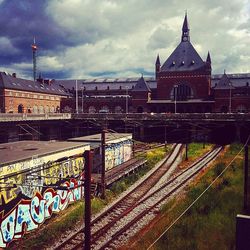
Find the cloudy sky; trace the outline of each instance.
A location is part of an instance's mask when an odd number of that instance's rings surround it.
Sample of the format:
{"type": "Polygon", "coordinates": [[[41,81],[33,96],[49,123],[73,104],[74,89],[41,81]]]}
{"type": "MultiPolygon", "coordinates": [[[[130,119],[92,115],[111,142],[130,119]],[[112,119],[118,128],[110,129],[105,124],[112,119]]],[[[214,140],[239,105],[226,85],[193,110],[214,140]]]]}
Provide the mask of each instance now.
{"type": "Polygon", "coordinates": [[[235,73],[250,72],[250,0],[136,0],[0,0],[0,71],[15,72],[21,77],[32,78],[32,58],[31,45],[35,36],[38,48],[37,69],[46,78],[55,78],[59,79],[72,78],[115,77],[136,77],[143,73],[150,76],[154,76],[154,65],[157,54],[159,53],[162,65],[167,58],[180,41],[181,31],[185,10],[187,10],[190,28],[191,41],[204,61],[209,50],[211,54],[213,73],[222,73],[225,68],[228,73],[235,73]]]}

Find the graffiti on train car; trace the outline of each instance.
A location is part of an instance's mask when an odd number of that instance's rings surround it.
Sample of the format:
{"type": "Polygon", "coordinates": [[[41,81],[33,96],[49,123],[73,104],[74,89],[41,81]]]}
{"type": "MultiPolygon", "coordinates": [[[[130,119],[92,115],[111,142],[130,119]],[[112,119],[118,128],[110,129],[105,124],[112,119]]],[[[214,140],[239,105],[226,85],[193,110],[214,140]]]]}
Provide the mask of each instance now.
{"type": "Polygon", "coordinates": [[[4,186],[0,193],[0,212],[4,209],[8,208],[8,203],[19,198],[20,195],[26,198],[32,198],[37,192],[41,192],[44,187],[51,185],[60,183],[62,179],[71,177],[75,177],[79,176],[83,169],[83,160],[82,156],[77,158],[70,158],[63,161],[55,162],[50,161],[45,163],[42,159],[31,162],[30,161],[18,162],[18,163],[3,167],[0,177],[2,182],[4,182],[4,186]]]}
{"type": "Polygon", "coordinates": [[[33,198],[27,200],[23,199],[9,212],[5,216],[1,212],[0,227],[0,247],[7,247],[9,243],[13,240],[21,238],[25,233],[35,229],[47,219],[50,218],[53,213],[57,213],[63,210],[71,203],[78,200],[82,199],[83,195],[83,181],[81,180],[76,181],[75,179],[71,179],[69,182],[65,182],[60,186],[64,189],[57,189],[57,190],[50,188],[46,189],[41,195],[38,191],[33,198]]]}
{"type": "Polygon", "coordinates": [[[108,170],[130,159],[132,154],[132,142],[131,140],[127,140],[122,142],[112,144],[108,144],[105,149],[105,162],[106,170],[108,170]]]}
{"type": "Polygon", "coordinates": [[[59,212],[67,207],[69,203],[79,200],[83,197],[82,178],[84,157],[66,158],[56,161],[46,161],[46,158],[41,158],[35,157],[30,160],[27,160],[8,165],[2,167],[0,173],[0,186],[1,190],[0,195],[0,247],[5,247],[14,239],[18,239],[22,237],[24,233],[32,230],[36,228],[47,219],[51,217],[52,213],[59,212]]]}

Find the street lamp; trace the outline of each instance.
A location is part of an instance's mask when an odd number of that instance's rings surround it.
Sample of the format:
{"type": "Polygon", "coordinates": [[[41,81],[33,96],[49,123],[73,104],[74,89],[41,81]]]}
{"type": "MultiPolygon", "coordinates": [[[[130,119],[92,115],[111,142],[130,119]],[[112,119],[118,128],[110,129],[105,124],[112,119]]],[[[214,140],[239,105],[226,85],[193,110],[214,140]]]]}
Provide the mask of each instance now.
{"type": "Polygon", "coordinates": [[[174,85],[174,95],[175,109],[175,115],[177,112],[177,93],[178,85],[174,85]]]}

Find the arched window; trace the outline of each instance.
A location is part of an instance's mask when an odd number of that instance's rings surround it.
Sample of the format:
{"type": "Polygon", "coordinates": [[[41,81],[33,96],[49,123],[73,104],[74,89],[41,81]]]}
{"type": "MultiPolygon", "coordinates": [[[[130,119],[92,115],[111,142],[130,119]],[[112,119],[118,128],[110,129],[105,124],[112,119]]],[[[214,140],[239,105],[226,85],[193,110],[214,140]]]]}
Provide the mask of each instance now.
{"type": "Polygon", "coordinates": [[[37,114],[38,113],[38,109],[37,105],[34,105],[33,108],[33,113],[37,114]]]}
{"type": "Polygon", "coordinates": [[[122,109],[121,106],[115,106],[115,111],[114,109],[115,113],[122,113],[122,109]]]}
{"type": "Polygon", "coordinates": [[[137,109],[137,113],[143,113],[143,107],[141,106],[140,105],[137,109]]]}
{"type": "Polygon", "coordinates": [[[220,110],[222,113],[227,113],[228,111],[228,107],[226,106],[222,106],[220,110]]]}
{"type": "Polygon", "coordinates": [[[189,85],[185,84],[177,84],[173,86],[170,95],[170,99],[175,100],[184,101],[190,99],[192,99],[194,96],[192,88],[189,85]]]}
{"type": "Polygon", "coordinates": [[[96,108],[94,106],[90,106],[88,109],[88,113],[96,113],[96,108]]]}
{"type": "Polygon", "coordinates": [[[24,112],[24,108],[22,104],[19,104],[18,107],[18,113],[23,113],[24,112]]]}
{"type": "Polygon", "coordinates": [[[53,106],[51,107],[50,108],[50,112],[53,113],[55,112],[55,107],[53,106]]]}
{"type": "Polygon", "coordinates": [[[105,106],[102,106],[100,110],[102,111],[109,112],[109,107],[107,105],[103,105],[105,106]]]}
{"type": "Polygon", "coordinates": [[[50,109],[48,105],[46,106],[45,107],[45,113],[49,113],[50,109]]]}
{"type": "Polygon", "coordinates": [[[241,113],[245,113],[247,110],[245,106],[243,105],[239,105],[239,107],[238,105],[236,109],[237,111],[237,112],[241,113]]]}
{"type": "Polygon", "coordinates": [[[42,113],[40,114],[44,113],[44,108],[41,104],[41,106],[39,106],[39,113],[42,113]]]}

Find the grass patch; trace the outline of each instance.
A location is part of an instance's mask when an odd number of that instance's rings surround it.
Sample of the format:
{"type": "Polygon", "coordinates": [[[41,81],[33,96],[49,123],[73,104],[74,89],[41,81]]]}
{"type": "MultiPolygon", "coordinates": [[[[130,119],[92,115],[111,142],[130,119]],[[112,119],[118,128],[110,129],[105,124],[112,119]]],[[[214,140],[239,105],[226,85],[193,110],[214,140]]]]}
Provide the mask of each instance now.
{"type": "MultiPolygon", "coordinates": [[[[159,240],[152,249],[193,249],[235,249],[235,220],[237,213],[242,212],[243,198],[243,151],[235,160],[231,166],[227,170],[215,183],[195,204],[185,215],[181,217],[175,225],[166,233],[159,240]]],[[[186,209],[205,189],[212,181],[227,165],[241,149],[241,145],[233,144],[227,148],[223,156],[201,177],[199,181],[192,184],[186,194],[180,198],[172,200],[161,208],[161,214],[157,220],[149,226],[148,230],[143,237],[141,233],[132,240],[136,242],[133,246],[125,249],[145,249],[186,209]]]]}
{"type": "Polygon", "coordinates": [[[195,158],[201,157],[203,154],[212,148],[212,144],[195,143],[191,143],[189,144],[188,145],[188,158],[189,160],[193,160],[195,158]]]}
{"type": "Polygon", "coordinates": [[[123,178],[120,180],[116,182],[110,187],[110,191],[117,195],[121,194],[122,192],[126,190],[150,170],[154,167],[156,163],[163,159],[170,150],[170,147],[159,147],[161,148],[154,149],[140,154],[138,157],[142,157],[147,159],[147,162],[145,166],[139,169],[132,174],[128,176],[123,178]]]}

